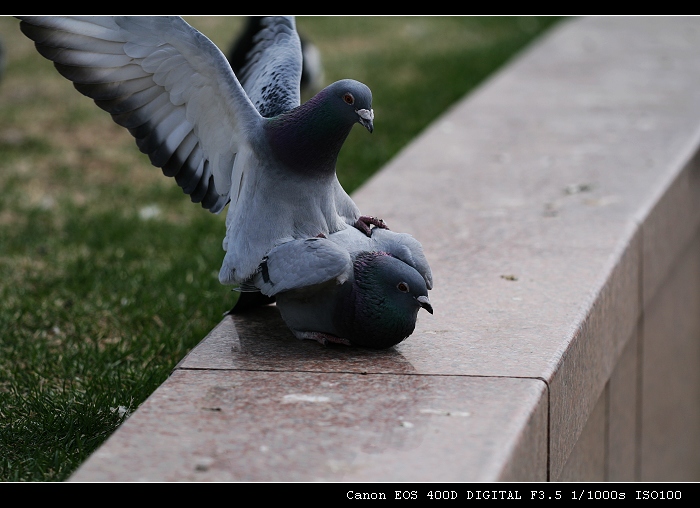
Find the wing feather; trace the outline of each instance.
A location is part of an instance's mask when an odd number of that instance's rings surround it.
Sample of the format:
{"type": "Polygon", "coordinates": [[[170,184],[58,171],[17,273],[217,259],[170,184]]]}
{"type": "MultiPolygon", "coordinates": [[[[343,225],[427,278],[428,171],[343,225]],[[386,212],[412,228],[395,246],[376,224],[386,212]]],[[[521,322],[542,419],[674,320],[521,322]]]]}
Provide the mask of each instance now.
{"type": "MultiPolygon", "coordinates": [[[[302,68],[302,56],[301,45],[293,17],[279,17],[249,17],[249,30],[256,32],[252,36],[252,47],[247,53],[238,77],[251,100],[262,116],[269,117],[278,115],[300,105],[300,87],[302,68]]],[[[244,37],[251,37],[250,32],[244,37]]]]}
{"type": "Polygon", "coordinates": [[[411,266],[423,276],[427,289],[432,289],[433,285],[432,273],[420,242],[409,234],[395,232],[387,229],[377,228],[372,229],[371,236],[367,236],[356,228],[351,227],[337,232],[329,236],[329,240],[346,250],[354,257],[359,253],[375,251],[385,252],[411,266]]]}
{"type": "MultiPolygon", "coordinates": [[[[54,63],[58,71],[73,83],[77,90],[94,100],[99,107],[111,114],[115,122],[128,129],[136,139],[136,144],[164,174],[175,177],[176,181],[191,198],[213,212],[220,212],[229,200],[235,154],[249,142],[249,134],[258,128],[262,119],[231,70],[227,60],[213,43],[179,17],[31,17],[21,17],[20,28],[35,44],[39,53],[54,63]]],[[[240,172],[249,168],[236,168],[240,172]]]]}
{"type": "Polygon", "coordinates": [[[349,252],[333,242],[323,238],[310,238],[290,241],[273,248],[268,254],[260,269],[253,277],[253,283],[265,296],[272,296],[285,291],[304,288],[327,282],[335,279],[338,284],[345,282],[352,274],[352,261],[349,252]]]}

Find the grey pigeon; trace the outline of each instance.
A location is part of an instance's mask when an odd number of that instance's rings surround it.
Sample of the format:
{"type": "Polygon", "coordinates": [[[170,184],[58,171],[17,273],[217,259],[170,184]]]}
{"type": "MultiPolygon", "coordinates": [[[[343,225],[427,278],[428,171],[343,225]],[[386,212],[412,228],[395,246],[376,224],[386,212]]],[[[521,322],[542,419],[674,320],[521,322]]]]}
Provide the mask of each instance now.
{"type": "Polygon", "coordinates": [[[40,54],[53,61],[58,71],[133,135],[140,150],[195,201],[216,214],[229,204],[223,248],[226,252],[219,275],[222,284],[239,284],[251,278],[270,249],[283,242],[332,234],[353,226],[370,235],[370,225],[385,227],[379,219],[361,216],[357,207],[338,182],[335,169],[337,155],[356,122],[373,132],[373,117],[371,89],[349,78],[331,84],[300,106],[301,48],[293,17],[265,17],[238,78],[224,55],[211,41],[179,17],[21,17],[20,29],[34,42],[40,54]]]}
{"type": "Polygon", "coordinates": [[[323,344],[336,343],[373,348],[388,348],[401,342],[414,331],[418,311],[423,308],[432,314],[433,310],[427,292],[433,285],[431,271],[419,242],[407,234],[394,232],[387,229],[373,228],[369,237],[355,228],[347,228],[328,236],[291,240],[275,247],[267,255],[253,277],[241,286],[242,291],[259,291],[263,296],[274,297],[283,320],[299,339],[313,339],[323,344]]]}

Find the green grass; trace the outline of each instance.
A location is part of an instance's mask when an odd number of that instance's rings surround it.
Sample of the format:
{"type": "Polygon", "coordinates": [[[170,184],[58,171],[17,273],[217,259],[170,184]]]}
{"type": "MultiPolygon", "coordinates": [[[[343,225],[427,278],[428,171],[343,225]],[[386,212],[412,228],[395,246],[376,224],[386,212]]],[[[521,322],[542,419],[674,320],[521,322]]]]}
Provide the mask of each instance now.
{"type": "MultiPolygon", "coordinates": [[[[0,16],[0,34],[8,61],[0,88],[0,481],[64,481],[166,378],[178,361],[205,336],[235,301],[230,289],[219,284],[216,276],[222,259],[223,216],[214,216],[189,202],[172,180],[162,176],[137,149],[130,135],[61,77],[21,33],[16,19],[0,16]]],[[[440,114],[554,22],[558,18],[464,17],[372,17],[298,19],[298,29],[322,49],[327,83],[350,76],[372,87],[376,119],[374,135],[354,128],[338,161],[339,179],[351,192],[440,114]]],[[[187,18],[222,48],[227,48],[241,22],[237,18],[187,18]]]]}

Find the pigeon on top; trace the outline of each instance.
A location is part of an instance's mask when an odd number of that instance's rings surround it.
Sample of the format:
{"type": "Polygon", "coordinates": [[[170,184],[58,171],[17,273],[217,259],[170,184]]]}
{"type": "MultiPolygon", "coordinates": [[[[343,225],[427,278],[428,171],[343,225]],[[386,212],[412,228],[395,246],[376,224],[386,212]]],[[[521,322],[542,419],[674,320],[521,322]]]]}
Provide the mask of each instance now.
{"type": "Polygon", "coordinates": [[[354,228],[347,228],[327,236],[293,240],[277,246],[269,252],[252,278],[241,286],[241,291],[259,291],[264,296],[275,299],[282,318],[295,336],[301,339],[313,339],[323,344],[334,343],[373,348],[388,348],[401,342],[414,331],[418,312],[422,307],[432,314],[433,310],[427,292],[433,287],[432,275],[420,243],[410,235],[373,227],[369,236],[354,228]]]}
{"type": "Polygon", "coordinates": [[[20,30],[34,42],[39,53],[54,63],[57,70],[133,135],[139,148],[167,176],[172,176],[190,199],[217,214],[228,204],[223,263],[218,277],[222,284],[240,284],[254,275],[265,255],[282,242],[328,235],[353,227],[369,235],[371,226],[385,227],[382,221],[362,215],[337,179],[335,167],[338,154],[353,126],[358,123],[372,133],[374,116],[371,89],[356,80],[346,79],[331,84],[305,103],[300,105],[301,47],[293,17],[265,17],[238,79],[223,53],[206,37],[179,17],[95,17],[21,16],[20,30]]]}

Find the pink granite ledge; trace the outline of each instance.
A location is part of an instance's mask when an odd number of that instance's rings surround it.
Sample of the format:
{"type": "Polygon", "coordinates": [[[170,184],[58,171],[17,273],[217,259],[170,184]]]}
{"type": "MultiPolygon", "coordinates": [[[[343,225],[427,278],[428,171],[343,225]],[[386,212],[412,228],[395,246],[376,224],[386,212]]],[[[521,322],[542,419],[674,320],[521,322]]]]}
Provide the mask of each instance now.
{"type": "Polygon", "coordinates": [[[655,379],[641,344],[653,344],[644,316],[667,308],[659,303],[680,259],[685,259],[700,227],[700,170],[696,156],[700,142],[700,18],[580,18],[560,25],[441,117],[353,196],[364,213],[382,217],[394,230],[410,232],[422,242],[434,272],[435,288],[430,295],[436,314],[421,313],[414,335],[386,352],[329,346],[293,339],[272,306],[244,316],[226,317],[178,366],[172,375],[70,479],[74,481],[166,480],[287,481],[451,481],[641,479],[645,461],[654,459],[651,409],[658,399],[646,399],[640,371],[655,379]]]}

